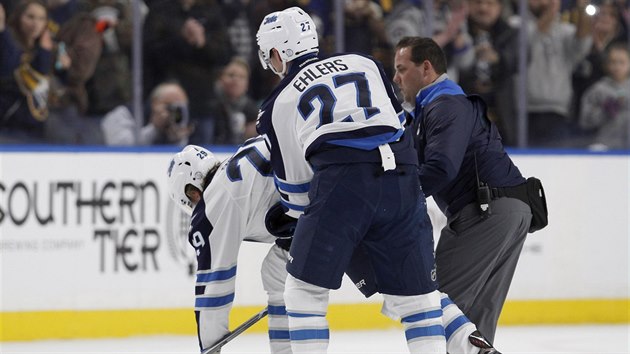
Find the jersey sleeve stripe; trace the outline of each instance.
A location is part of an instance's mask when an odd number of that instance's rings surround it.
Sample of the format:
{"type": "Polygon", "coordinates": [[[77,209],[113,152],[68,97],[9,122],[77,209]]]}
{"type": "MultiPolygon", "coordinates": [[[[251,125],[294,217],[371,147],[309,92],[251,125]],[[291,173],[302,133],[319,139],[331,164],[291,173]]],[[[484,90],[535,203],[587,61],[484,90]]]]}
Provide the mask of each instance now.
{"type": "Polygon", "coordinates": [[[236,275],[236,265],[231,268],[226,270],[221,270],[213,272],[207,273],[201,273],[197,274],[197,283],[206,283],[216,281],[221,281],[230,279],[236,275]]]}
{"type": "Polygon", "coordinates": [[[305,206],[302,206],[290,203],[283,199],[282,198],[280,202],[283,203],[281,204],[292,210],[298,211],[299,212],[303,212],[305,208],[305,206]]]}
{"type": "Polygon", "coordinates": [[[282,191],[289,193],[306,193],[309,191],[310,187],[310,182],[299,184],[292,184],[280,181],[278,177],[274,176],[275,182],[278,188],[282,191]]]}

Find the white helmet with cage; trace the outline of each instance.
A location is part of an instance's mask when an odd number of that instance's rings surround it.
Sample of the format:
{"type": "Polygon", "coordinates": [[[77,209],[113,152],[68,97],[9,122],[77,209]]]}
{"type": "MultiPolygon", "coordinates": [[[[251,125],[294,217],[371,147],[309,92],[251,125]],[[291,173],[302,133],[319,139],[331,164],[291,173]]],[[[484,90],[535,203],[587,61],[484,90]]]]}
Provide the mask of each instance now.
{"type": "Polygon", "coordinates": [[[178,205],[189,215],[192,215],[193,204],[186,194],[186,189],[188,185],[192,185],[202,193],[206,186],[204,186],[204,180],[209,172],[217,167],[221,162],[208,150],[202,147],[194,145],[187,145],[182,151],[174,155],[169,165],[167,173],[168,183],[168,193],[171,199],[178,205]]]}
{"type": "Polygon", "coordinates": [[[317,53],[319,49],[318,35],[314,21],[305,11],[298,7],[292,7],[282,11],[270,13],[263,19],[256,36],[259,49],[259,58],[264,69],[271,69],[273,72],[282,77],[286,72],[287,63],[301,56],[311,53],[317,53]],[[275,48],[279,53],[283,67],[279,73],[271,64],[271,50],[275,48]]]}

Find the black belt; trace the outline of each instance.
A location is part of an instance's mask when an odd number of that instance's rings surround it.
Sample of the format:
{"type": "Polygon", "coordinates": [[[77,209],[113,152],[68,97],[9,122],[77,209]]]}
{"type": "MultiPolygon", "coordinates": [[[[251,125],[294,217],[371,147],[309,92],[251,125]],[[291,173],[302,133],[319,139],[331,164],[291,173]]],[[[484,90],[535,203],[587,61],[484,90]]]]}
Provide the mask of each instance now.
{"type": "Polygon", "coordinates": [[[490,189],[492,199],[495,199],[503,197],[513,198],[518,199],[528,204],[529,204],[527,192],[527,186],[525,182],[523,184],[511,187],[498,187],[490,189]]]}

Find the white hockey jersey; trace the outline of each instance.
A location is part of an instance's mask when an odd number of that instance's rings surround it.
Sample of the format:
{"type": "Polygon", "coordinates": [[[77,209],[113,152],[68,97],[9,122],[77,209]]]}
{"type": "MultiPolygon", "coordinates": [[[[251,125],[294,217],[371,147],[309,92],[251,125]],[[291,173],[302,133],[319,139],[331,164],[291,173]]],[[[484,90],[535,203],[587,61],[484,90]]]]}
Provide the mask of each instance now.
{"type": "Polygon", "coordinates": [[[245,240],[272,243],[277,239],[268,232],[265,223],[265,219],[268,209],[280,201],[272,176],[269,151],[263,139],[260,137],[247,140],[231,158],[223,162],[203,194],[203,200],[196,205],[191,218],[191,227],[189,231],[189,242],[196,249],[197,263],[195,311],[198,325],[197,329],[201,348],[205,348],[213,344],[228,332],[228,317],[235,295],[235,281],[238,254],[241,243],[245,240]]]}
{"type": "Polygon", "coordinates": [[[299,217],[308,203],[308,192],[313,174],[311,167],[307,161],[309,156],[331,146],[339,146],[371,151],[380,145],[396,141],[403,133],[404,112],[395,95],[391,84],[379,64],[370,58],[356,54],[344,54],[322,59],[307,56],[294,61],[289,72],[269,98],[262,104],[257,123],[258,132],[268,138],[272,151],[272,163],[277,186],[282,196],[282,203],[289,208],[289,216],[299,217]]]}

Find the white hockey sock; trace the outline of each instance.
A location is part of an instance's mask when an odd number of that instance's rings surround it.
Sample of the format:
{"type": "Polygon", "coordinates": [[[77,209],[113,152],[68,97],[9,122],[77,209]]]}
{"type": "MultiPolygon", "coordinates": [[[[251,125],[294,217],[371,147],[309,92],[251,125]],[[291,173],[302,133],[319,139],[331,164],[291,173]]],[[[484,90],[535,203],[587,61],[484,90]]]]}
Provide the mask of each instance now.
{"type": "Polygon", "coordinates": [[[292,354],[289,334],[288,319],[284,303],[270,304],[269,302],[268,307],[268,331],[271,353],[274,354],[292,354]]]}
{"type": "Polygon", "coordinates": [[[327,312],[329,290],[304,282],[289,275],[286,282],[284,295],[288,317],[289,329],[289,333],[291,341],[291,347],[294,354],[305,353],[327,353],[329,338],[329,330],[328,323],[325,316],[327,312]]]}
{"type": "Polygon", "coordinates": [[[268,331],[271,354],[292,354],[289,334],[288,319],[285,306],[284,297],[285,282],[287,274],[286,267],[287,252],[274,244],[270,249],[261,266],[261,275],[263,282],[263,286],[268,294],[268,331]]]}
{"type": "Polygon", "coordinates": [[[438,290],[428,294],[412,296],[404,296],[384,295],[384,304],[382,312],[388,316],[395,319],[400,318],[404,328],[409,350],[411,354],[446,353],[446,344],[444,330],[442,323],[442,310],[440,304],[440,296],[438,290]]]}
{"type": "Polygon", "coordinates": [[[454,304],[447,294],[441,292],[441,305],[443,313],[443,324],[445,331],[448,353],[451,354],[477,354],[480,349],[472,345],[469,341],[469,335],[475,331],[476,327],[462,312],[456,304],[454,304]]]}

